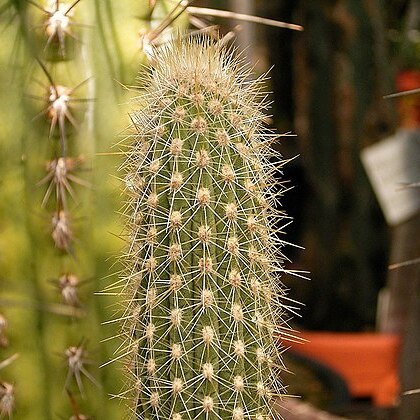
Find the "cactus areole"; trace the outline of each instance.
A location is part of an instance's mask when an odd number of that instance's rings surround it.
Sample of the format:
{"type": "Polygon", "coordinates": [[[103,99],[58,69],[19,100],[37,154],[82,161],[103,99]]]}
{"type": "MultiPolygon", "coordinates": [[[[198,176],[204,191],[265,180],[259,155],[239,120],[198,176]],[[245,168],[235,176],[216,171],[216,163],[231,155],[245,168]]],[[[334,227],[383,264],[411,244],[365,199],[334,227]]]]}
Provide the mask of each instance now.
{"type": "Polygon", "coordinates": [[[278,137],[264,126],[266,95],[261,89],[261,80],[249,81],[250,73],[230,51],[206,37],[191,37],[170,42],[157,50],[153,67],[142,79],[144,89],[131,116],[134,132],[124,149],[125,159],[121,168],[125,181],[128,252],[124,256],[125,269],[124,294],[128,294],[122,353],[129,356],[128,369],[133,392],[133,411],[138,419],[186,420],[191,419],[247,419],[264,420],[278,417],[272,409],[274,399],[283,392],[278,377],[282,367],[276,338],[285,327],[283,298],[284,293],[278,277],[282,269],[281,241],[276,235],[284,216],[276,203],[284,188],[277,178],[282,161],[271,145],[278,137]]]}

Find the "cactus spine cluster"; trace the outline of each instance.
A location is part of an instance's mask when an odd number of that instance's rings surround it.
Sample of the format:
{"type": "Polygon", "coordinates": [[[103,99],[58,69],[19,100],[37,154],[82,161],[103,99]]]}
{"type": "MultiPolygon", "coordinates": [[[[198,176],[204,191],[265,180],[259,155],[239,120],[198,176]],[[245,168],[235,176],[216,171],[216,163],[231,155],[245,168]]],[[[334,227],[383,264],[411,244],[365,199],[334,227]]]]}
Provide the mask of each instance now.
{"type": "Polygon", "coordinates": [[[275,234],[284,215],[278,208],[278,199],[284,188],[275,175],[282,163],[281,157],[271,146],[278,136],[265,127],[266,94],[261,90],[261,80],[248,80],[250,73],[229,50],[205,37],[187,37],[167,44],[157,50],[152,71],[140,75],[146,91],[139,97],[137,109],[131,115],[134,132],[124,150],[125,160],[121,167],[125,179],[128,253],[123,257],[126,277],[120,280],[128,300],[123,318],[125,343],[121,347],[121,355],[129,356],[128,369],[135,392],[133,411],[138,419],[251,419],[260,420],[277,417],[272,408],[273,398],[283,392],[277,376],[282,367],[276,338],[284,327],[284,291],[277,278],[282,270],[281,240],[275,234]]]}

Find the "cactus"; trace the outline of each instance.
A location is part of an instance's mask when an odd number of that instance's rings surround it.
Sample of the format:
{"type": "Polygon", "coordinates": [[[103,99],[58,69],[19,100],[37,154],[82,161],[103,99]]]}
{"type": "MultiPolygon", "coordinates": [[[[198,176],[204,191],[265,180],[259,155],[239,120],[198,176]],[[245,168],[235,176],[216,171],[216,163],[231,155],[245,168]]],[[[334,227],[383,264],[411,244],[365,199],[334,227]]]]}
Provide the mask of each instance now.
{"type": "MultiPolygon", "coordinates": [[[[189,8],[190,2],[167,0],[93,0],[0,0],[0,25],[3,35],[0,41],[0,89],[8,99],[0,104],[0,177],[2,181],[0,259],[2,287],[0,298],[0,312],[6,316],[0,320],[0,360],[10,360],[10,352],[22,354],[12,365],[1,363],[0,392],[0,418],[16,412],[19,417],[50,419],[56,415],[66,418],[84,418],[88,414],[96,417],[123,418],[122,410],[116,401],[107,401],[106,392],[116,394],[121,378],[117,371],[95,369],[100,360],[109,360],[112,349],[108,343],[99,344],[101,336],[116,334],[112,321],[99,331],[99,323],[107,317],[106,306],[116,300],[111,291],[106,298],[94,299],[93,292],[103,287],[98,280],[109,275],[109,266],[103,262],[118,245],[114,237],[103,233],[119,231],[112,214],[119,204],[117,195],[111,193],[109,175],[118,156],[104,158],[98,156],[108,151],[112,135],[126,126],[126,115],[118,104],[126,102],[127,92],[114,80],[131,85],[140,65],[174,27],[185,28],[188,22],[202,29],[207,25],[199,16],[213,14],[213,9],[189,8]]],[[[187,175],[186,160],[182,161],[183,146],[175,141],[172,150],[180,149],[178,172],[171,181],[172,189],[184,181],[197,183],[211,178],[206,161],[214,151],[199,152],[203,178],[179,179],[187,175]]],[[[232,186],[242,178],[234,172],[239,169],[235,150],[226,144],[221,146],[228,152],[226,164],[219,168],[232,186]]],[[[216,266],[221,240],[217,229],[202,231],[204,245],[211,251],[216,266]]],[[[233,259],[237,259],[248,245],[247,239],[237,232],[230,242],[233,259]]],[[[171,247],[172,264],[192,258],[194,251],[185,256],[184,243],[171,247]]],[[[188,214],[184,205],[197,199],[181,187],[179,191],[185,201],[175,200],[182,218],[188,214]]],[[[209,307],[205,315],[212,319],[212,304],[224,291],[221,283],[221,290],[202,295],[209,307]]],[[[207,130],[202,125],[203,117],[196,116],[196,131],[207,130]]],[[[127,175],[127,182],[136,193],[137,180],[127,175]]],[[[189,295],[177,291],[182,309],[189,295]]],[[[215,119],[219,118],[216,97],[212,107],[215,119]]],[[[218,211],[225,201],[223,195],[218,205],[211,207],[218,211]]],[[[221,263],[227,271],[231,264],[227,259],[221,263]]],[[[249,253],[258,259],[258,246],[249,253]]],[[[250,119],[247,124],[259,127],[259,123],[250,119]]],[[[200,108],[200,93],[194,98],[200,108]]],[[[156,161],[150,169],[161,169],[156,161]]],[[[207,192],[204,188],[201,199],[205,201],[207,192]]],[[[241,208],[238,204],[237,218],[241,217],[241,208]]],[[[262,220],[256,217],[255,230],[262,220]]],[[[184,115],[178,115],[180,128],[184,115]]]]}
{"type": "Polygon", "coordinates": [[[118,113],[118,103],[124,102],[125,91],[115,82],[132,83],[144,56],[140,49],[140,31],[147,34],[151,26],[162,20],[173,6],[165,0],[159,0],[152,10],[148,0],[94,1],[64,0],[0,0],[0,90],[8,100],[0,103],[0,176],[1,180],[0,229],[1,281],[0,310],[10,326],[5,332],[5,323],[0,318],[0,362],[9,357],[11,352],[21,354],[20,359],[0,371],[0,417],[12,415],[12,409],[20,419],[50,419],[57,416],[69,419],[71,413],[78,418],[83,414],[114,419],[124,418],[123,407],[108,398],[107,393],[118,393],[122,379],[115,367],[101,370],[96,366],[111,357],[112,347],[100,343],[102,337],[115,333],[113,326],[99,327],[108,316],[106,299],[94,297],[94,292],[102,288],[101,278],[109,275],[109,265],[105,263],[111,251],[119,246],[115,238],[103,232],[118,231],[113,213],[119,206],[118,197],[108,175],[115,168],[112,158],[97,157],[97,152],[108,152],[112,137],[108,134],[119,132],[126,124],[126,116],[118,113]],[[16,400],[11,398],[16,390],[16,400]]]}
{"type": "Polygon", "coordinates": [[[122,259],[125,264],[125,276],[119,280],[126,298],[123,319],[125,340],[120,347],[121,357],[128,356],[127,368],[133,395],[133,411],[138,419],[265,419],[278,417],[272,408],[272,399],[283,392],[277,375],[282,369],[277,338],[286,325],[284,319],[284,291],[277,278],[282,271],[281,241],[275,236],[285,216],[276,205],[284,189],[275,174],[284,161],[271,146],[279,137],[265,127],[266,94],[261,88],[261,79],[248,81],[249,72],[230,50],[204,36],[181,38],[155,50],[153,70],[140,76],[146,92],[139,97],[135,111],[131,114],[133,131],[123,150],[125,157],[120,169],[124,175],[127,200],[124,209],[128,250],[122,259]]]}

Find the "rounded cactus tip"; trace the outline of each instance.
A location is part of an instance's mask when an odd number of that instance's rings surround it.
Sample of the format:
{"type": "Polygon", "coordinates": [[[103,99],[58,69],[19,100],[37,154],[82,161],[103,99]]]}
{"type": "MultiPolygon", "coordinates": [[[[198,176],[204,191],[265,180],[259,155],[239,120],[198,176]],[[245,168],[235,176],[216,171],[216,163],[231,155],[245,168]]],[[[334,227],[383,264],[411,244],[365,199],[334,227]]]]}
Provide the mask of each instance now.
{"type": "Polygon", "coordinates": [[[119,281],[129,306],[124,308],[125,345],[120,345],[124,356],[129,354],[127,369],[135,387],[133,409],[138,419],[239,419],[276,418],[271,401],[282,389],[277,376],[281,363],[277,337],[287,326],[282,317],[285,311],[282,305],[284,291],[277,275],[282,271],[281,241],[276,234],[283,212],[279,211],[278,201],[284,186],[276,169],[283,163],[280,155],[271,146],[276,135],[264,125],[266,104],[260,80],[250,80],[249,72],[229,49],[204,36],[176,39],[156,50],[153,68],[141,75],[143,92],[132,113],[133,132],[123,150],[125,158],[121,167],[127,200],[123,209],[128,221],[126,225],[127,251],[121,258],[125,268],[126,283],[119,281]]]}

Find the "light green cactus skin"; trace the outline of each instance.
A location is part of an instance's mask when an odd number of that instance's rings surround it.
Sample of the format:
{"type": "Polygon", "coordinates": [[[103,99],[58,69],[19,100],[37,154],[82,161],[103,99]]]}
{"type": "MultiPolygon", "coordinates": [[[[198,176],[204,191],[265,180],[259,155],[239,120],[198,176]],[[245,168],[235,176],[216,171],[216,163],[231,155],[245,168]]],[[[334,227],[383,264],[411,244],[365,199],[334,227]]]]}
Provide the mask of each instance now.
{"type": "Polygon", "coordinates": [[[278,210],[277,200],[284,188],[274,175],[283,162],[270,145],[277,137],[264,126],[265,93],[260,90],[260,81],[247,81],[249,74],[228,51],[204,37],[176,41],[157,51],[152,71],[141,79],[146,88],[131,116],[135,132],[125,150],[126,158],[121,167],[125,177],[127,201],[124,211],[127,218],[128,253],[121,259],[127,264],[124,292],[130,305],[123,315],[126,340],[122,353],[129,353],[128,371],[135,394],[133,411],[138,419],[258,419],[277,418],[271,407],[273,398],[283,391],[278,379],[281,362],[275,337],[284,326],[282,300],[285,296],[277,276],[282,270],[281,242],[274,233],[284,215],[278,210]]]}

